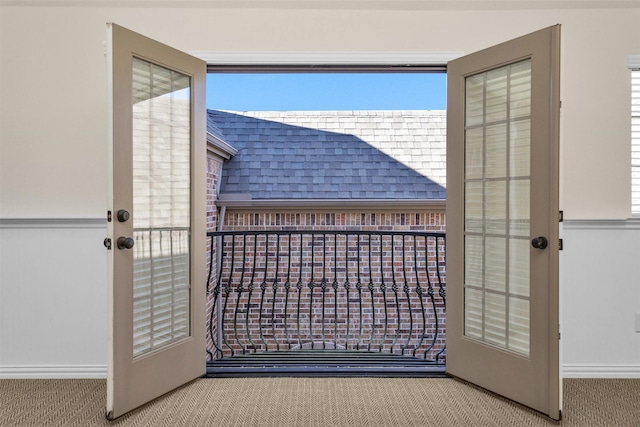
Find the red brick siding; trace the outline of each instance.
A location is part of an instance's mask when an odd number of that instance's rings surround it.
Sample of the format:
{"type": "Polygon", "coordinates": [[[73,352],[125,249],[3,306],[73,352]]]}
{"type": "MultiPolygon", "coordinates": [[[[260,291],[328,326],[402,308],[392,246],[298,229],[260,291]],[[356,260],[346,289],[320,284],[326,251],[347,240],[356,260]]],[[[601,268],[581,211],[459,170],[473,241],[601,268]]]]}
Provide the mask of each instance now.
{"type": "MultiPolygon", "coordinates": [[[[216,191],[222,164],[221,160],[215,157],[212,153],[208,152],[207,161],[207,231],[216,231],[218,224],[218,219],[219,212],[216,207],[217,195],[216,191]]],[[[207,350],[213,348],[210,331],[210,315],[213,305],[212,293],[208,292],[207,297],[207,327],[208,331],[206,337],[207,350]]],[[[213,258],[213,265],[211,265],[212,260],[210,248],[210,241],[208,238],[206,251],[207,257],[207,269],[206,274],[208,274],[210,267],[215,272],[217,268],[215,255],[213,258]]],[[[214,321],[212,326],[214,334],[216,333],[217,322],[214,321]]]]}
{"type": "Polygon", "coordinates": [[[294,229],[317,230],[384,230],[407,231],[439,231],[444,232],[446,225],[444,212],[422,212],[418,211],[402,212],[295,212],[274,212],[245,213],[247,212],[227,212],[224,224],[224,230],[285,230],[294,229]]]}

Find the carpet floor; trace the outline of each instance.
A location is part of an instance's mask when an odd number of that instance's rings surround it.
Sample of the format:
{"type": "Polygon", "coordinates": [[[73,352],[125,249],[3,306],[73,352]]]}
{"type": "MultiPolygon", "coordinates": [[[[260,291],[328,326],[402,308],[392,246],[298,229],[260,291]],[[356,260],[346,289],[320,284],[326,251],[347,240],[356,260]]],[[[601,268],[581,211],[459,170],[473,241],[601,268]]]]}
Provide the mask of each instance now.
{"type": "Polygon", "coordinates": [[[152,426],[156,427],[201,426],[324,426],[350,427],[363,426],[579,426],[640,426],[640,379],[564,379],[564,421],[556,423],[529,409],[455,379],[384,378],[222,378],[218,379],[198,379],[112,422],[105,420],[106,380],[62,380],[58,379],[0,380],[0,426],[22,427],[33,426],[152,426]]]}

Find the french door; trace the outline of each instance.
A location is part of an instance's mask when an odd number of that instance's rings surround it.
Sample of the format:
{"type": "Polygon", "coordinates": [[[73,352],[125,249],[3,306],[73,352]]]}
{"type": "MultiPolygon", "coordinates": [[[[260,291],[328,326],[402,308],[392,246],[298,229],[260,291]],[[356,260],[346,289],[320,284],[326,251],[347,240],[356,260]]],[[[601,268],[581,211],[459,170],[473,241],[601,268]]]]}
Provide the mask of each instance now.
{"type": "Polygon", "coordinates": [[[561,399],[561,384],[559,376],[558,236],[559,124],[559,54],[560,26],[554,26],[452,61],[448,64],[447,185],[447,267],[448,290],[447,319],[447,372],[535,409],[555,419],[560,419],[561,399]]]}
{"type": "MultiPolygon", "coordinates": [[[[448,63],[447,263],[449,303],[447,307],[447,372],[559,419],[561,404],[559,373],[558,298],[558,239],[559,27],[554,26],[448,63]]],[[[205,373],[205,281],[204,274],[205,234],[205,63],[199,60],[111,23],[107,40],[111,89],[109,220],[108,224],[109,268],[109,335],[107,418],[115,418],[205,373]]]]}
{"type": "Polygon", "coordinates": [[[108,329],[107,419],[113,419],[205,373],[205,237],[206,231],[205,214],[205,86],[206,64],[202,61],[114,24],[108,24],[108,52],[110,91],[108,237],[108,329]]]}

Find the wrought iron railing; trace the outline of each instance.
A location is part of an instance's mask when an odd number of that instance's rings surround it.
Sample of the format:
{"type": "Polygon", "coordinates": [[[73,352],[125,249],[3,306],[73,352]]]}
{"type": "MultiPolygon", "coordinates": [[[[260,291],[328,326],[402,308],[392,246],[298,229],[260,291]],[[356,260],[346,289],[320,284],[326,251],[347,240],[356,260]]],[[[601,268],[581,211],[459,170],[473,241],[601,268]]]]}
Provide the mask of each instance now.
{"type": "Polygon", "coordinates": [[[323,231],[240,231],[210,232],[210,253],[215,255],[209,270],[208,291],[210,298],[208,327],[210,341],[209,356],[211,360],[252,353],[286,351],[338,350],[387,353],[416,357],[436,363],[445,363],[445,233],[381,231],[323,231]]]}

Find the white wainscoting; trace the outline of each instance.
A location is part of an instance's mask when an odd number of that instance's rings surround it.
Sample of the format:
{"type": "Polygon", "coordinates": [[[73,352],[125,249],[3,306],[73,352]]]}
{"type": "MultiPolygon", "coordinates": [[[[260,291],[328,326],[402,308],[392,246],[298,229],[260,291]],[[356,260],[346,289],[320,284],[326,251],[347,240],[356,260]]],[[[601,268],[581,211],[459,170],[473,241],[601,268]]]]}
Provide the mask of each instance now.
{"type": "MultiPolygon", "coordinates": [[[[106,373],[106,255],[102,242],[106,233],[106,222],[102,219],[0,219],[0,378],[104,378],[106,373]]],[[[561,253],[561,276],[563,377],[640,378],[640,333],[635,332],[634,314],[640,311],[640,220],[566,220],[563,227],[564,249],[561,253]]]]}
{"type": "Polygon", "coordinates": [[[106,220],[90,218],[66,219],[0,219],[0,378],[98,378],[106,376],[106,250],[102,244],[106,234],[106,220]]]}
{"type": "Polygon", "coordinates": [[[566,220],[563,225],[564,249],[561,253],[561,300],[563,377],[640,378],[640,333],[635,332],[635,313],[640,311],[640,219],[623,220],[566,220]]]}

